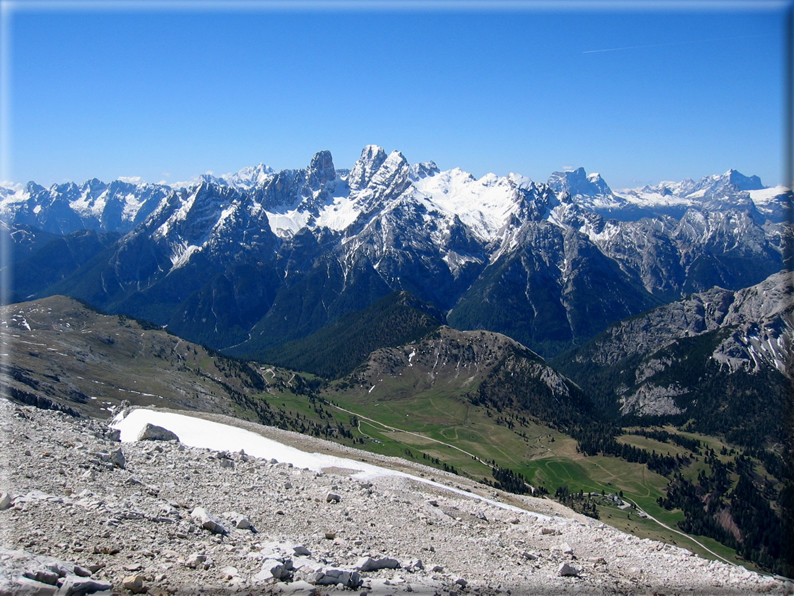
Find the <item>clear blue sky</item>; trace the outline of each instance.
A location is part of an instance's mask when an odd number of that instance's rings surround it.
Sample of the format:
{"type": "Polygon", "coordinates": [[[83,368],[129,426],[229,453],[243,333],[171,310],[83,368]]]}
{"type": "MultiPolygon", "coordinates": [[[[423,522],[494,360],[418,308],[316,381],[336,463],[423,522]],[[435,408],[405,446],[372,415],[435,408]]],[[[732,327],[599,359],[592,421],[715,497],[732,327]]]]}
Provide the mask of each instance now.
{"type": "Polygon", "coordinates": [[[6,176],[14,181],[43,183],[138,176],[150,181],[184,181],[204,172],[225,173],[262,162],[276,169],[304,167],[317,150],[330,149],[337,167],[351,167],[366,143],[401,150],[410,162],[433,160],[443,169],[459,167],[474,174],[518,172],[544,182],[552,171],[577,166],[600,172],[614,188],[721,173],[730,168],[757,175],[769,186],[782,182],[784,135],[784,4],[716,4],[705,10],[676,10],[668,4],[654,10],[613,8],[596,3],[593,9],[545,10],[538,4],[519,5],[519,10],[452,9],[380,10],[369,4],[357,9],[273,10],[259,3],[256,9],[146,10],[60,9],[21,2],[6,10],[9,51],[6,176]]]}

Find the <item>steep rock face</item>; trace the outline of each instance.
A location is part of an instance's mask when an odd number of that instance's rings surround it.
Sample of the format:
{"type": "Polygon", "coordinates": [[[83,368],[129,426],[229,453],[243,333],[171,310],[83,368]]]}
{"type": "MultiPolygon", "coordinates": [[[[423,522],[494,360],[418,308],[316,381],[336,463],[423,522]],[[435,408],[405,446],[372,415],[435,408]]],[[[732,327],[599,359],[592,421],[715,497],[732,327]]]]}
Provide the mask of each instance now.
{"type": "Polygon", "coordinates": [[[348,179],[348,183],[351,191],[357,191],[367,187],[375,174],[387,158],[385,151],[380,147],[373,145],[368,145],[363,149],[360,157],[351,170],[348,179]]]}
{"type": "Polygon", "coordinates": [[[657,300],[595,247],[587,237],[573,230],[559,227],[548,222],[526,224],[515,235],[518,249],[501,257],[486,268],[449,315],[450,324],[467,329],[485,328],[505,333],[527,345],[541,347],[545,354],[553,354],[572,344],[593,336],[613,321],[635,314],[658,304],[657,300]]]}
{"type": "Polygon", "coordinates": [[[686,416],[697,429],[733,433],[740,442],[752,441],[741,433],[756,431],[756,441],[775,440],[781,437],[786,392],[790,390],[792,369],[790,357],[794,334],[794,293],[789,272],[782,272],[771,276],[759,284],[737,292],[715,288],[660,307],[613,325],[585,346],[556,358],[555,364],[588,391],[604,409],[616,415],[657,416],[686,416]]]}
{"type": "Polygon", "coordinates": [[[548,179],[548,185],[558,194],[566,193],[578,204],[588,209],[596,211],[611,211],[627,207],[627,201],[615,195],[612,190],[598,173],[588,174],[581,167],[573,171],[553,172],[548,179]]]}

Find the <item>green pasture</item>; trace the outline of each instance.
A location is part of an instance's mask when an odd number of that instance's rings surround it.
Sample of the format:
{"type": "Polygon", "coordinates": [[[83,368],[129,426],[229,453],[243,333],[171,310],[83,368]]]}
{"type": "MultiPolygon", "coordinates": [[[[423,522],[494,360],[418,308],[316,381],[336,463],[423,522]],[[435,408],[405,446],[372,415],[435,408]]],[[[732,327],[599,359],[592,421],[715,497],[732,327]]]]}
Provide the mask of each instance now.
{"type": "MultiPolygon", "coordinates": [[[[370,392],[359,388],[324,393],[332,404],[316,405],[325,413],[322,419],[306,396],[285,392],[263,396],[275,407],[319,422],[344,425],[365,442],[356,446],[375,453],[400,457],[431,465],[433,457],[473,479],[491,478],[491,468],[473,457],[511,469],[524,475],[531,484],[544,486],[552,495],[559,486],[566,485],[571,492],[619,493],[651,516],[674,529],[683,518],[681,511],[667,511],[657,505],[657,498],[662,497],[669,479],[651,471],[644,465],[609,456],[586,456],[576,451],[576,442],[566,435],[532,422],[523,427],[514,420],[514,429],[496,423],[496,418],[507,416],[473,404],[461,393],[459,385],[440,383],[433,387],[416,387],[413,381],[405,383],[400,379],[390,379],[389,387],[385,381],[370,392]],[[359,416],[360,427],[350,427],[351,414],[337,409],[334,404],[359,416]],[[412,394],[410,388],[420,389],[412,394]]],[[[623,510],[611,505],[598,505],[601,520],[617,528],[644,538],[659,540],[686,548],[706,558],[715,558],[690,538],[667,529],[650,519],[643,519],[632,509],[623,510]]],[[[618,440],[649,451],[665,454],[691,456],[691,452],[679,446],[628,433],[618,440]]],[[[698,537],[699,541],[724,558],[747,566],[746,562],[738,560],[734,551],[710,539],[698,537]]],[[[696,477],[699,470],[707,467],[702,453],[683,470],[686,477],[696,477]]],[[[692,433],[680,433],[698,439],[719,453],[724,444],[717,439],[692,433]]],[[[668,432],[679,432],[670,426],[668,432]]]]}

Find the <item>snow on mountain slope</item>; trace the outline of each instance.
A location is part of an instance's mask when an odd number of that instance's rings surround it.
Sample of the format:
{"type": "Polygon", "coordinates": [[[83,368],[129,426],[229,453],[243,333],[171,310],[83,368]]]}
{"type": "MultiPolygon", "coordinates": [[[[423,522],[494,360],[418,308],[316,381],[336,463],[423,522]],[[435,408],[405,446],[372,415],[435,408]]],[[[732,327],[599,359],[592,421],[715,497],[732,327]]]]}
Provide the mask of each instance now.
{"type": "Polygon", "coordinates": [[[480,239],[487,242],[496,240],[511,218],[519,213],[522,196],[521,191],[531,189],[532,181],[528,178],[514,174],[504,177],[488,174],[477,180],[470,174],[457,168],[414,180],[414,198],[425,203],[429,209],[442,213],[449,217],[456,217],[471,230],[480,239]]]}
{"type": "Polygon", "coordinates": [[[51,232],[66,234],[83,228],[100,230],[126,232],[145,219],[173,190],[167,186],[142,182],[138,179],[123,178],[107,184],[96,179],[89,180],[80,185],[71,182],[52,186],[48,190],[32,182],[23,187],[18,185],[13,187],[0,189],[0,217],[12,222],[26,224],[51,232]]]}
{"type": "Polygon", "coordinates": [[[735,203],[744,199],[751,199],[756,206],[769,203],[786,195],[785,187],[765,188],[757,176],[748,177],[732,169],[723,174],[707,176],[696,182],[690,179],[679,182],[662,182],[657,185],[619,191],[626,200],[639,206],[659,205],[670,206],[694,206],[717,199],[726,204],[735,203]]]}

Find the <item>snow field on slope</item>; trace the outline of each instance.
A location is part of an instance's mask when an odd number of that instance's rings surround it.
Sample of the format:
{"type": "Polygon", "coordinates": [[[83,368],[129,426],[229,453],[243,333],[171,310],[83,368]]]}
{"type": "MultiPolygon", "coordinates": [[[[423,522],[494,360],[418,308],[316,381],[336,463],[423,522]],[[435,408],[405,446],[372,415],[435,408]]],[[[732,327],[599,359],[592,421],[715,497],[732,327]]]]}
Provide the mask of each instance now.
{"type": "Polygon", "coordinates": [[[183,445],[217,451],[238,452],[242,450],[248,455],[259,458],[270,459],[319,472],[326,468],[340,468],[358,470],[352,477],[363,480],[384,476],[399,476],[482,501],[501,508],[531,515],[540,519],[550,519],[548,516],[482,497],[478,495],[420,477],[354,460],[325,454],[306,452],[283,444],[250,431],[232,426],[185,415],[140,408],[123,415],[119,414],[112,422],[110,427],[121,430],[121,442],[134,442],[147,423],[165,428],[175,433],[183,445]]]}

